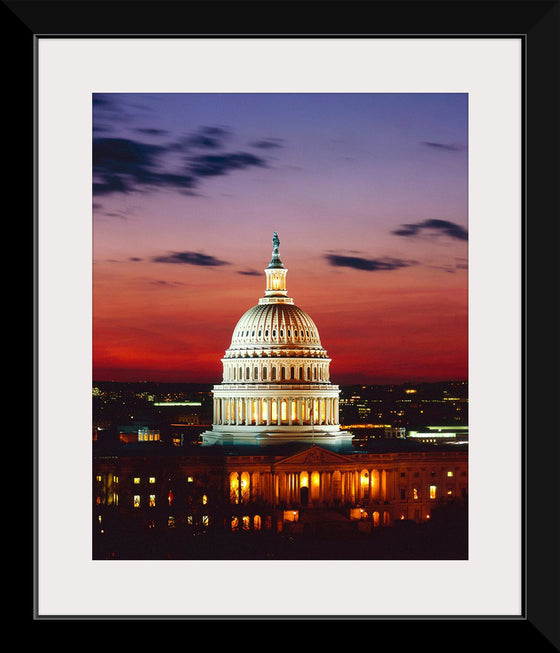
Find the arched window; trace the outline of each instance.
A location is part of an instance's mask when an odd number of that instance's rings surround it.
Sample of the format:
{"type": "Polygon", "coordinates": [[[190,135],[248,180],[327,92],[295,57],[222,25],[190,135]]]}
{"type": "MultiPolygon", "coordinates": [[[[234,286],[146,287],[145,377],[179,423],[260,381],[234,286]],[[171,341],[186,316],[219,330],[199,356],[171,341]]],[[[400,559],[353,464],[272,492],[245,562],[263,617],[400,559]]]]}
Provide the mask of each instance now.
{"type": "Polygon", "coordinates": [[[299,371],[299,379],[303,379],[304,377],[303,366],[300,366],[299,371]]]}
{"type": "Polygon", "coordinates": [[[267,368],[263,366],[262,375],[263,380],[266,380],[267,378],[267,368]]]}
{"type": "Polygon", "coordinates": [[[284,380],[285,380],[286,377],[285,372],[285,368],[283,365],[281,368],[281,379],[284,380]]]}
{"type": "Polygon", "coordinates": [[[250,367],[246,367],[246,370],[245,379],[248,380],[250,379],[250,367]]]}
{"type": "Polygon", "coordinates": [[[295,379],[295,369],[292,365],[291,368],[290,373],[290,377],[292,380],[295,379]]]}
{"type": "Polygon", "coordinates": [[[257,366],[255,366],[254,369],[254,380],[258,380],[259,376],[259,371],[257,366]]]}
{"type": "Polygon", "coordinates": [[[273,365],[272,370],[272,374],[271,376],[272,380],[276,380],[277,376],[276,366],[275,368],[273,365]]]}

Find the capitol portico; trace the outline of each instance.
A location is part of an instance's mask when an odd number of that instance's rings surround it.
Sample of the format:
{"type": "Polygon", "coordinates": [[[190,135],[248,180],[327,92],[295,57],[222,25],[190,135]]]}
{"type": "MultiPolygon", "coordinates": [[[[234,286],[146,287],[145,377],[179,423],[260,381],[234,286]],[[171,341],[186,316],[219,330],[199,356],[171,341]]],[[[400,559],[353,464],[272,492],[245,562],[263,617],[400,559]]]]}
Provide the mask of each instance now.
{"type": "Polygon", "coordinates": [[[223,368],[223,382],[213,388],[213,429],[202,434],[203,445],[222,444],[279,444],[287,442],[311,442],[336,448],[351,443],[352,435],[339,428],[339,387],[330,382],[329,365],[331,360],[321,344],[317,327],[309,315],[295,304],[288,294],[286,284],[287,271],[280,258],[279,249],[280,241],[274,232],[272,258],[266,270],[266,291],[258,303],[243,314],[234,329],[231,343],[222,360],[223,368]]]}

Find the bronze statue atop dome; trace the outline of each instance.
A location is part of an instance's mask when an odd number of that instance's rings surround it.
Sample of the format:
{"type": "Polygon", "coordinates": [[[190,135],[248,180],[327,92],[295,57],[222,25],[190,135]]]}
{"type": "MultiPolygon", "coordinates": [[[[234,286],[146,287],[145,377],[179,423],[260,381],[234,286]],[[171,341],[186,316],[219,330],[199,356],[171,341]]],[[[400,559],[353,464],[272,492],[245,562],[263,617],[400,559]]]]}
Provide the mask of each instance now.
{"type": "Polygon", "coordinates": [[[273,234],[272,242],[273,246],[272,259],[268,267],[271,268],[283,268],[284,266],[280,259],[279,250],[280,240],[276,231],[273,234]]]}

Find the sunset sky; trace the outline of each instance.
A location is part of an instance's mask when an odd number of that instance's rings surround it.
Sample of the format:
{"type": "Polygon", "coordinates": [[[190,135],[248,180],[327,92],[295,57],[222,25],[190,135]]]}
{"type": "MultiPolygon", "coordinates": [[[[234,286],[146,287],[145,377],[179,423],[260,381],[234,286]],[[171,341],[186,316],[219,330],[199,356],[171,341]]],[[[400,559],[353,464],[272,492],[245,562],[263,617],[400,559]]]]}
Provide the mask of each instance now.
{"type": "Polygon", "coordinates": [[[330,358],[332,383],[393,383],[467,379],[467,342],[468,96],[457,94],[93,94],[93,380],[139,380],[220,383],[221,361],[238,319],[265,294],[265,268],[271,259],[273,231],[279,232],[281,258],[287,270],[288,295],[313,318],[330,358]]]}

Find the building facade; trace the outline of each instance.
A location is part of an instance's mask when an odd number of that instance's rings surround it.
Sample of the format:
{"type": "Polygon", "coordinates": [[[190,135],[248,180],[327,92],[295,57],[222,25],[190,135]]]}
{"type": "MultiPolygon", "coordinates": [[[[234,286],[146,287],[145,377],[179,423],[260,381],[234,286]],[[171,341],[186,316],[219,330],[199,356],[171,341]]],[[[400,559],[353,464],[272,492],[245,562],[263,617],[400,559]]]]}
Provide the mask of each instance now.
{"type": "Polygon", "coordinates": [[[468,495],[468,463],[466,450],[425,446],[414,450],[348,453],[342,454],[314,445],[293,453],[286,452],[252,451],[231,453],[205,450],[201,447],[188,453],[176,448],[150,450],[150,442],[122,447],[119,455],[101,456],[94,460],[94,510],[100,523],[117,515],[145,526],[193,527],[234,530],[241,524],[250,529],[270,527],[281,531],[284,524],[298,521],[306,510],[337,511],[348,520],[367,522],[373,528],[393,525],[395,521],[406,520],[421,523],[430,520],[434,507],[456,502],[465,503],[468,495]]]}

